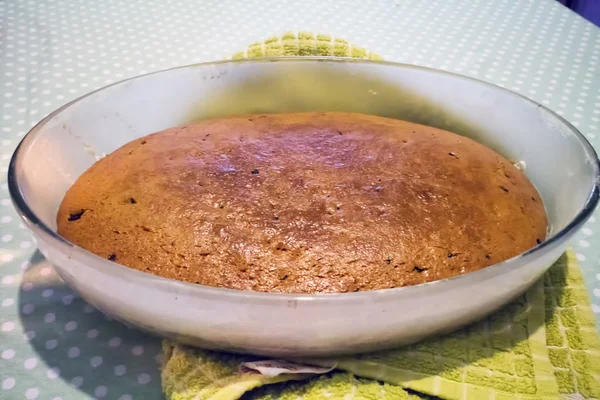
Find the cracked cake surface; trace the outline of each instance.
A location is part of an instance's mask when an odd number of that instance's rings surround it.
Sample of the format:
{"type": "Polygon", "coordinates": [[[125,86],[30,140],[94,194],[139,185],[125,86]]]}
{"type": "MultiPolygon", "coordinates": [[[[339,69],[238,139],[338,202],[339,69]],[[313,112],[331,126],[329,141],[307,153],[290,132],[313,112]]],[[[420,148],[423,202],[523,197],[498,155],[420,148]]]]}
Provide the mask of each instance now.
{"type": "Polygon", "coordinates": [[[315,293],[353,292],[413,285],[459,275],[503,261],[538,245],[546,236],[547,220],[541,198],[524,174],[498,153],[474,141],[443,130],[399,120],[359,114],[330,112],[256,115],[215,119],[173,128],[131,141],[94,164],[69,188],[57,214],[58,232],[66,239],[106,259],[134,269],[182,281],[220,287],[268,292],[315,293]]]}

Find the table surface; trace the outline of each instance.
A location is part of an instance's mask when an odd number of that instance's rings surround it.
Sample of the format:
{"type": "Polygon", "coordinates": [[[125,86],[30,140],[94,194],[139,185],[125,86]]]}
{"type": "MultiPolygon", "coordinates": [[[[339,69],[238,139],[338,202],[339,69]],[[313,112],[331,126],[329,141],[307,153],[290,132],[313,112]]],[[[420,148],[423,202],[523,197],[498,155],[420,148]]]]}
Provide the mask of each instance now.
{"type": "MultiPolygon", "coordinates": [[[[10,202],[6,181],[9,159],[18,142],[35,123],[62,104],[101,86],[129,77],[179,65],[226,58],[250,44],[290,30],[332,34],[365,47],[389,60],[433,67],[468,75],[509,88],[544,104],[572,122],[596,147],[600,149],[600,30],[552,0],[420,0],[300,1],[278,0],[244,1],[222,0],[189,1],[135,0],[12,0],[0,1],[0,298],[0,399],[161,399],[159,370],[160,341],[104,317],[63,285],[35,247],[10,202]]],[[[572,244],[580,260],[596,313],[600,313],[600,247],[598,213],[585,226],[572,244]]]]}

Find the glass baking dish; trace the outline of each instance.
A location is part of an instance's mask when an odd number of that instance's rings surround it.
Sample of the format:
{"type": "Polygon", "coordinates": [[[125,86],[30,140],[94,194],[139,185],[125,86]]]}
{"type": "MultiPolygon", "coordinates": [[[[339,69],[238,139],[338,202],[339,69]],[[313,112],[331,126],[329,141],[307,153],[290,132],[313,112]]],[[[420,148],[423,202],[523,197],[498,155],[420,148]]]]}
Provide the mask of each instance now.
{"type": "Polygon", "coordinates": [[[245,61],[230,61],[192,65],[145,75],[108,86],[78,99],[53,112],[30,131],[15,152],[9,167],[9,189],[17,210],[33,234],[40,249],[67,284],[100,310],[126,323],[156,334],[200,347],[281,357],[320,356],[370,351],[410,343],[436,333],[450,331],[485,316],[526,291],[566,249],[568,241],[592,213],[599,199],[599,165],[596,153],[586,139],[564,119],[537,103],[497,86],[442,71],[393,63],[326,58],[282,58],[245,61]],[[345,294],[294,295],[237,291],[184,283],[136,271],[96,256],[66,241],[56,233],[56,211],[66,191],[75,180],[99,158],[133,139],[167,128],[211,117],[255,113],[294,112],[301,111],[350,111],[397,118],[442,128],[473,138],[525,167],[525,172],[541,194],[547,210],[550,227],[548,238],[535,248],[502,263],[457,277],[410,287],[345,294]]]}

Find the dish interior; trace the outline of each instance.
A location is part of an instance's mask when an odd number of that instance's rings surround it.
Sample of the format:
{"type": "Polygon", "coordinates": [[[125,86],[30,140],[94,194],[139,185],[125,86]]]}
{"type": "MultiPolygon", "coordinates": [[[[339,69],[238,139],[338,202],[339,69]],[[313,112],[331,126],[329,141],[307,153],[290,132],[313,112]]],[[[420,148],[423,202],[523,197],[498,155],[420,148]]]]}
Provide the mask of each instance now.
{"type": "Polygon", "coordinates": [[[473,138],[525,167],[525,173],[539,191],[547,210],[551,237],[569,225],[582,210],[592,195],[598,175],[597,159],[591,147],[576,130],[559,117],[537,104],[500,88],[455,75],[410,66],[354,61],[267,60],[250,62],[228,62],[179,68],[139,77],[110,86],[67,105],[35,127],[22,144],[13,164],[18,189],[29,207],[42,224],[56,231],[56,212],[65,192],[78,177],[97,160],[133,139],[171,127],[213,117],[245,114],[311,111],[348,111],[402,119],[444,129],[473,138]]]}

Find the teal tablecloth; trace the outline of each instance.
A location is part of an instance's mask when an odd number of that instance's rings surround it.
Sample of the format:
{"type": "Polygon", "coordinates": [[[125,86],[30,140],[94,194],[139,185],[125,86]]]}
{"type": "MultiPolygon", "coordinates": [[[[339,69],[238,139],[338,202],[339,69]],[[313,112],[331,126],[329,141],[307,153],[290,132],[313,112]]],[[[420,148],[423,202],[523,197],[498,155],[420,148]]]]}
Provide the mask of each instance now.
{"type": "MultiPolygon", "coordinates": [[[[0,399],[73,399],[92,398],[153,400],[162,398],[157,361],[160,356],[159,341],[108,319],[78,298],[59,279],[37,251],[11,205],[5,180],[9,159],[20,138],[43,116],[70,100],[102,86],[135,75],[184,64],[225,58],[252,43],[289,30],[328,33],[365,47],[389,60],[424,65],[473,76],[512,89],[550,107],[578,127],[596,147],[600,149],[600,30],[551,0],[427,0],[297,1],[277,0],[245,1],[219,0],[196,1],[128,0],[0,0],[0,310],[0,399]]],[[[593,217],[572,243],[582,266],[596,313],[600,313],[600,226],[593,217]]]]}

